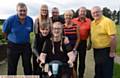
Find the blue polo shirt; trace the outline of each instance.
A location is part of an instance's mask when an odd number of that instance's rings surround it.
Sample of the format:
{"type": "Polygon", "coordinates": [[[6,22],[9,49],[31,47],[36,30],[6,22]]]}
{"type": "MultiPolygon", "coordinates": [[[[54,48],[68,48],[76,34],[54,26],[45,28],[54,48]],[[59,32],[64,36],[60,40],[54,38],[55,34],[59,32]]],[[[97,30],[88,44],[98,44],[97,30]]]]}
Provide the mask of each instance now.
{"type": "Polygon", "coordinates": [[[7,33],[7,37],[8,41],[19,44],[29,43],[30,41],[30,32],[34,31],[33,30],[33,21],[31,17],[28,16],[27,15],[23,24],[19,21],[19,17],[16,15],[12,15],[14,16],[9,17],[3,24],[2,32],[7,33]]]}

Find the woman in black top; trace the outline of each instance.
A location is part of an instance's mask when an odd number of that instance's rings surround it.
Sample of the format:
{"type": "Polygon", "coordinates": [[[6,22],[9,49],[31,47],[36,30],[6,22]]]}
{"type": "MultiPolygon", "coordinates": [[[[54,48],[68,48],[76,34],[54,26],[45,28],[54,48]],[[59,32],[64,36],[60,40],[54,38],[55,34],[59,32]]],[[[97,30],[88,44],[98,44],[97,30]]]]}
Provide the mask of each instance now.
{"type": "MultiPolygon", "coordinates": [[[[75,58],[75,56],[73,52],[71,47],[70,46],[68,42],[68,44],[64,44],[63,40],[64,42],[63,32],[62,34],[63,30],[63,25],[59,22],[55,22],[52,27],[51,30],[52,28],[52,35],[50,39],[46,40],[44,47],[41,54],[40,55],[39,59],[41,62],[42,63],[46,63],[44,62],[48,63],[54,60],[58,60],[64,63],[74,64],[73,63],[73,62],[75,58]]],[[[59,76],[62,76],[57,78],[70,78],[71,76],[72,69],[68,67],[65,67],[63,71],[62,69],[62,74],[59,76]]]]}

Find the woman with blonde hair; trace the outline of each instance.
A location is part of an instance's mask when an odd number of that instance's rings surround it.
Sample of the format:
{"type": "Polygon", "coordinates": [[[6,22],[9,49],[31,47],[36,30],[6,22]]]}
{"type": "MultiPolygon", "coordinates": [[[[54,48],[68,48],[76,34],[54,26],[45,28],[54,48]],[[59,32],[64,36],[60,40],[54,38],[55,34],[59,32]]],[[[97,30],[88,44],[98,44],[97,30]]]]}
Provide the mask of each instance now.
{"type": "MultiPolygon", "coordinates": [[[[63,35],[63,26],[60,22],[56,22],[54,23],[53,24],[51,28],[52,30],[51,34],[52,34],[51,38],[46,40],[43,50],[40,55],[39,58],[39,60],[42,62],[39,64],[50,63],[52,61],[56,60],[61,62],[64,63],[68,63],[70,66],[71,67],[67,66],[63,66],[62,69],[57,76],[57,78],[71,78],[71,75],[73,63],[75,57],[74,56],[71,46],[68,44],[70,43],[66,44],[64,42],[65,37],[63,35]]],[[[53,78],[52,76],[49,78],[53,78]]]]}
{"type": "Polygon", "coordinates": [[[44,22],[48,23],[50,27],[52,24],[52,22],[49,17],[49,13],[48,6],[46,4],[42,4],[44,5],[41,5],[40,10],[40,12],[38,16],[35,20],[34,31],[36,33],[38,33],[39,27],[40,25],[41,27],[41,23],[44,22]]]}
{"type": "Polygon", "coordinates": [[[44,4],[42,5],[41,6],[39,16],[35,19],[34,30],[35,36],[35,40],[34,38],[35,42],[33,44],[33,73],[34,75],[38,75],[42,76],[42,70],[39,66],[39,63],[37,62],[37,58],[41,52],[42,50],[43,45],[46,40],[46,39],[50,38],[51,34],[50,36],[50,31],[51,23],[49,17],[48,6],[44,4]]]}

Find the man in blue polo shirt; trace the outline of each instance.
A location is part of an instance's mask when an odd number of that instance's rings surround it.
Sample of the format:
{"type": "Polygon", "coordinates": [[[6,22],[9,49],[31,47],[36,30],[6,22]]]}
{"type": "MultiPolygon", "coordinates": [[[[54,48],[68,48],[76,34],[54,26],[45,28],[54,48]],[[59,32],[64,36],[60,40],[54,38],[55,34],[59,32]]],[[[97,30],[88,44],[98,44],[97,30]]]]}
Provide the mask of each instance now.
{"type": "Polygon", "coordinates": [[[27,17],[27,8],[25,4],[23,3],[18,3],[16,8],[17,14],[10,17],[3,23],[3,29],[2,31],[5,37],[8,41],[8,47],[7,52],[8,50],[7,54],[8,52],[7,56],[8,54],[8,75],[16,75],[17,73],[17,69],[18,61],[21,54],[22,57],[22,63],[24,70],[24,74],[27,75],[31,75],[32,73],[31,57],[31,52],[32,54],[31,50],[30,39],[30,32],[32,32],[33,28],[33,22],[32,17],[31,19],[28,15],[27,17]]]}

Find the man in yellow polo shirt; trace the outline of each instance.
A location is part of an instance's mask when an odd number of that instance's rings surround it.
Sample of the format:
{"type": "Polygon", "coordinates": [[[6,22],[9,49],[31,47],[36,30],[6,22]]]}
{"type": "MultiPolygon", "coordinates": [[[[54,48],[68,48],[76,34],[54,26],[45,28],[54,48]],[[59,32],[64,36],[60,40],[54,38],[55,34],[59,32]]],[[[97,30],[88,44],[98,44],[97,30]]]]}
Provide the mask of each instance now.
{"type": "Polygon", "coordinates": [[[100,7],[98,6],[96,6],[91,9],[91,13],[94,19],[91,25],[91,38],[92,46],[94,51],[95,67],[95,77],[93,78],[112,78],[113,74],[113,67],[115,54],[116,44],[116,27],[114,22],[108,18],[102,15],[102,11],[100,7]]]}

